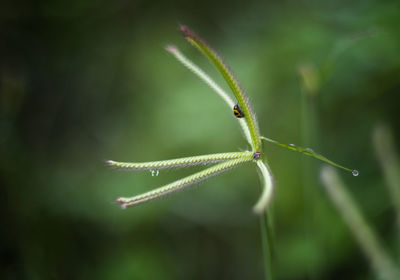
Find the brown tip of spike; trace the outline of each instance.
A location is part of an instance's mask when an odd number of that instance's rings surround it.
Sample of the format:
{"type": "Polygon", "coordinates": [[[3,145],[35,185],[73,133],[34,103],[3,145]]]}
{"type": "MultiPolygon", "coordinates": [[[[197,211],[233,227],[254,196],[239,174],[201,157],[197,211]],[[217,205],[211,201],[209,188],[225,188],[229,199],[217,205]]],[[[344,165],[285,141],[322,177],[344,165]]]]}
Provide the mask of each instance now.
{"type": "Polygon", "coordinates": [[[188,27],[184,25],[180,25],[180,27],[179,28],[182,33],[185,37],[190,37],[194,34],[193,33],[188,27]]]}

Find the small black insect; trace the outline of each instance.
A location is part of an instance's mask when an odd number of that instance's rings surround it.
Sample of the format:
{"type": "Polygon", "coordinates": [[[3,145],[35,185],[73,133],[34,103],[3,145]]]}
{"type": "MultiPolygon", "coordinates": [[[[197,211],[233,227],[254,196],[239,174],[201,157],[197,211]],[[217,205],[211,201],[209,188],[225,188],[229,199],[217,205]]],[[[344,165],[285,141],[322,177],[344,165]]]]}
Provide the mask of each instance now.
{"type": "Polygon", "coordinates": [[[238,118],[243,118],[244,116],[244,114],[241,109],[239,105],[237,103],[235,106],[234,104],[233,111],[234,115],[238,118]]]}
{"type": "Polygon", "coordinates": [[[260,152],[254,152],[253,155],[253,159],[257,159],[256,160],[260,158],[261,154],[260,152]]]}

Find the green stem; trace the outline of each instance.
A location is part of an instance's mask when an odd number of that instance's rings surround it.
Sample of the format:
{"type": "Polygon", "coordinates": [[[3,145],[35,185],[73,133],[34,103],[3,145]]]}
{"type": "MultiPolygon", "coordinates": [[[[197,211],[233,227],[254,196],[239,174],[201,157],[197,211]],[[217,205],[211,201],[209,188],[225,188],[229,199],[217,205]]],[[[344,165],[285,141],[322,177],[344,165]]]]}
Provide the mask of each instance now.
{"type": "MultiPolygon", "coordinates": [[[[309,243],[309,260],[306,271],[310,280],[319,279],[321,275],[321,270],[324,260],[323,256],[325,243],[321,240],[322,236],[317,234],[313,231],[319,223],[318,205],[317,201],[321,201],[320,198],[321,194],[315,191],[316,180],[315,175],[315,162],[302,160],[302,189],[304,208],[303,217],[307,217],[304,222],[305,226],[305,237],[309,243]]],[[[317,125],[318,119],[316,111],[316,100],[318,91],[316,87],[312,92],[310,85],[305,83],[306,77],[310,78],[315,77],[314,72],[311,70],[309,74],[304,76],[302,80],[301,109],[300,121],[301,133],[301,137],[303,145],[309,145],[313,147],[317,147],[318,141],[317,125]]],[[[298,151],[321,160],[337,165],[321,155],[313,152],[311,149],[304,149],[299,147],[298,151]]]]}
{"type": "Polygon", "coordinates": [[[378,279],[387,280],[396,280],[400,279],[400,274],[394,262],[387,253],[377,238],[376,234],[364,218],[360,211],[358,206],[351,196],[348,192],[345,185],[337,173],[332,167],[327,166],[322,169],[321,176],[322,182],[330,197],[337,209],[341,214],[344,220],[366,256],[369,260],[376,274],[378,279]]]}
{"type": "Polygon", "coordinates": [[[274,280],[273,259],[274,250],[273,245],[273,233],[271,216],[267,210],[260,216],[260,223],[261,237],[264,261],[263,262],[265,280],[274,280]]]}
{"type": "Polygon", "coordinates": [[[398,259],[400,256],[400,161],[397,152],[395,148],[395,142],[393,138],[392,132],[389,127],[383,124],[378,124],[375,128],[373,132],[373,142],[376,153],[384,176],[385,184],[388,189],[389,194],[393,204],[396,216],[397,228],[397,249],[398,259]]]}

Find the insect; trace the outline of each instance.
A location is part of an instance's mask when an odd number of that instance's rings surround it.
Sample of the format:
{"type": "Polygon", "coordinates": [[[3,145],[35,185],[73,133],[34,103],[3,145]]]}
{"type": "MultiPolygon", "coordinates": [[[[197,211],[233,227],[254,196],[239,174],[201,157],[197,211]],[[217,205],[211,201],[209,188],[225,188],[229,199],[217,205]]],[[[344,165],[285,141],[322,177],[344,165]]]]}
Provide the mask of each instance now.
{"type": "Polygon", "coordinates": [[[261,154],[260,152],[254,152],[253,155],[253,159],[257,160],[258,159],[260,158],[261,154]]]}
{"type": "Polygon", "coordinates": [[[244,116],[244,114],[241,109],[239,105],[237,103],[235,106],[234,104],[233,111],[234,115],[238,118],[243,118],[244,116]]]}

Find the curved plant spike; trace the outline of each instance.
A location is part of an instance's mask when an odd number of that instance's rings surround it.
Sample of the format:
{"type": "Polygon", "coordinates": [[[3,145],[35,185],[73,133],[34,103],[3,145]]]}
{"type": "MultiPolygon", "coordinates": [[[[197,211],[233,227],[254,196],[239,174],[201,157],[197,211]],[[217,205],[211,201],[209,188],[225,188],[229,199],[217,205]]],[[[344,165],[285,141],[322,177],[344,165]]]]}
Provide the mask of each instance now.
{"type": "Polygon", "coordinates": [[[204,180],[221,173],[245,163],[253,160],[252,155],[247,154],[242,157],[232,160],[227,161],[216,165],[199,172],[186,177],[164,186],[148,192],[132,197],[128,198],[122,197],[117,199],[116,202],[121,203],[121,207],[124,208],[137,205],[151,200],[156,199],[171,193],[182,189],[204,180]]]}
{"type": "Polygon", "coordinates": [[[110,160],[105,162],[110,166],[118,168],[137,171],[152,170],[158,170],[170,168],[179,168],[192,166],[199,165],[207,165],[230,160],[246,157],[248,158],[252,156],[253,152],[232,152],[228,153],[224,153],[205,155],[181,158],[168,160],[136,163],[132,162],[118,162],[110,160]]]}
{"type": "Polygon", "coordinates": [[[256,164],[257,162],[258,169],[260,173],[260,177],[262,181],[262,187],[263,187],[261,196],[256,204],[253,208],[253,211],[257,214],[262,214],[267,208],[272,199],[274,186],[273,177],[271,172],[269,169],[268,165],[261,161],[257,161],[256,164]]]}
{"type": "MultiPolygon", "coordinates": [[[[191,71],[195,74],[202,80],[221,97],[231,110],[234,107],[235,103],[229,95],[210,77],[201,69],[179,51],[177,47],[170,45],[164,48],[173,55],[180,62],[191,71]]],[[[250,132],[247,126],[246,121],[242,118],[236,118],[239,122],[247,141],[251,146],[252,142],[250,132]]]]}
{"type": "Polygon", "coordinates": [[[239,105],[242,110],[250,132],[252,143],[252,147],[253,151],[261,152],[262,149],[258,125],[255,115],[252,109],[249,101],[247,96],[243,90],[232,72],[217,53],[202,39],[198,36],[186,26],[181,26],[180,29],[183,34],[187,40],[189,42],[204,54],[214,65],[219,71],[225,80],[228,84],[237,100],[239,105]]]}
{"type": "Polygon", "coordinates": [[[261,135],[261,139],[279,146],[287,148],[293,151],[301,152],[302,153],[308,156],[310,156],[337,167],[350,172],[354,175],[352,176],[357,176],[359,175],[359,171],[355,169],[351,169],[338,164],[315,152],[311,149],[309,148],[305,148],[291,144],[287,144],[281,143],[275,140],[262,136],[261,135]]]}
{"type": "Polygon", "coordinates": [[[202,70],[190,60],[182,54],[176,46],[170,45],[168,45],[164,48],[178,59],[179,63],[180,62],[191,71],[197,75],[199,77],[217,93],[229,106],[229,107],[234,108],[232,107],[236,104],[234,102],[226,92],[213,81],[211,77],[210,77],[202,70]]]}

